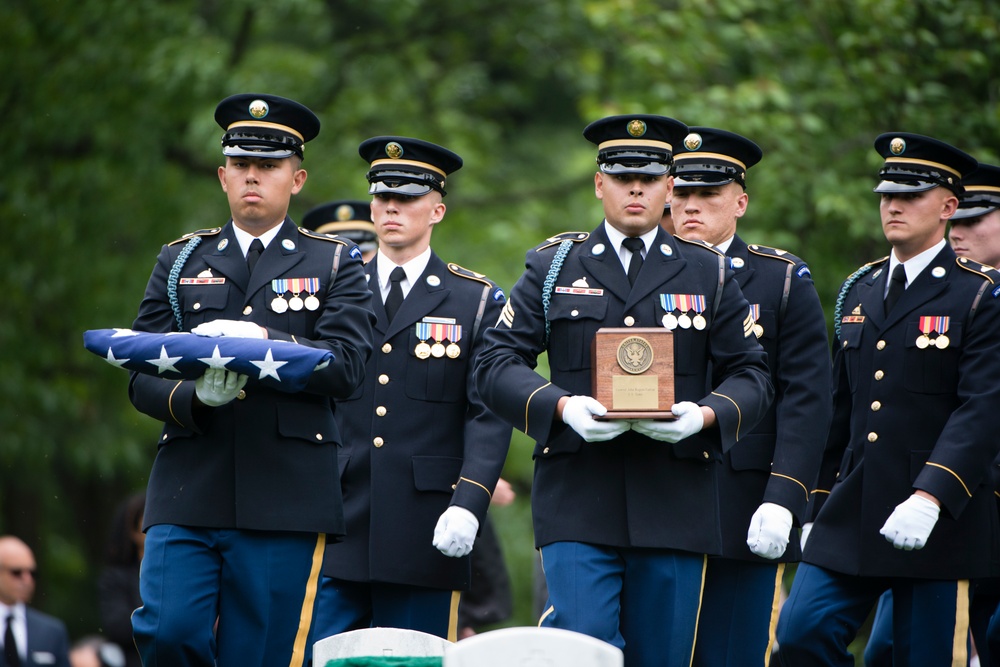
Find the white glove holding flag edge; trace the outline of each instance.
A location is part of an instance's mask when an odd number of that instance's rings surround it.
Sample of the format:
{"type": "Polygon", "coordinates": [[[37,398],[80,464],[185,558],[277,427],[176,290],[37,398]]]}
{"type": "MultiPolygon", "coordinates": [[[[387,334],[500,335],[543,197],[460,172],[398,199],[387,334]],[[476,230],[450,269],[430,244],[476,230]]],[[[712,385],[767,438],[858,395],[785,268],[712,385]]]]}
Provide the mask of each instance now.
{"type": "Polygon", "coordinates": [[[435,527],[432,543],[434,547],[447,556],[455,558],[466,556],[472,551],[479,526],[479,521],[471,511],[456,505],[448,507],[440,516],[435,527]]]}
{"type": "Polygon", "coordinates": [[[195,380],[195,390],[198,400],[203,404],[210,407],[216,407],[227,404],[236,398],[248,381],[248,376],[221,368],[208,368],[203,375],[195,380]]]}
{"type": "Polygon", "coordinates": [[[265,339],[264,329],[256,323],[246,321],[218,319],[200,324],[191,329],[191,333],[201,336],[212,337],[226,336],[231,337],[265,339]]]}

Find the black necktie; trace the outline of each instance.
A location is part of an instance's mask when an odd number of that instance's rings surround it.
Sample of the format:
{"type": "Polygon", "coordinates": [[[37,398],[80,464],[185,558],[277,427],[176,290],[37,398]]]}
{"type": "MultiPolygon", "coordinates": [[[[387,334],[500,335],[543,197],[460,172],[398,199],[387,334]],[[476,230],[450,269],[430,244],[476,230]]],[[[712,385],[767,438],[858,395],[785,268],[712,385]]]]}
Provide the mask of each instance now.
{"type": "Polygon", "coordinates": [[[264,250],[263,244],[259,238],[255,238],[250,245],[246,259],[249,272],[252,273],[256,264],[264,250]]]}
{"type": "Polygon", "coordinates": [[[633,253],[628,268],[627,275],[630,285],[634,284],[636,278],[640,270],[643,263],[643,259],[641,253],[645,246],[644,242],[639,238],[630,237],[623,240],[622,245],[633,253]]]}
{"type": "Polygon", "coordinates": [[[404,300],[401,282],[406,276],[405,272],[402,268],[397,266],[390,274],[390,288],[385,301],[385,307],[389,323],[391,322],[403,301],[404,300]]]}
{"type": "Polygon", "coordinates": [[[21,663],[20,657],[17,650],[17,646],[12,629],[13,611],[7,616],[6,627],[4,637],[4,654],[5,662],[7,667],[20,667],[21,663]]]}
{"type": "Polygon", "coordinates": [[[884,301],[885,313],[887,316],[902,294],[905,288],[906,278],[905,270],[903,264],[898,264],[893,271],[890,280],[888,291],[884,301]]]}

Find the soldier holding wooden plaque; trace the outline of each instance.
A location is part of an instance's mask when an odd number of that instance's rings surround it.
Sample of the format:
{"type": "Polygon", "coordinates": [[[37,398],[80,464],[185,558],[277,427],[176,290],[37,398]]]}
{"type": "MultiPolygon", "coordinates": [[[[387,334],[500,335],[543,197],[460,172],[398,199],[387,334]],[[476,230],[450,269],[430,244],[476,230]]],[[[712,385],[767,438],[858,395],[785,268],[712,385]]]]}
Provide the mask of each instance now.
{"type": "Polygon", "coordinates": [[[721,552],[716,485],[717,459],[756,424],[773,398],[764,354],[753,335],[749,307],[720,254],[703,242],[685,242],[658,228],[672,189],[671,163],[674,147],[688,132],[682,122],[652,114],[607,117],[588,126],[583,135],[598,147],[595,196],[602,201],[605,220],[592,232],[569,232],[552,237],[527,253],[525,274],[517,282],[495,328],[488,331],[475,379],[485,405],[536,440],[532,502],[536,545],[541,549],[549,595],[541,625],[581,631],[624,648],[626,665],[690,666],[706,555],[721,552]],[[540,354],[547,353],[550,379],[535,372],[540,354]]]}

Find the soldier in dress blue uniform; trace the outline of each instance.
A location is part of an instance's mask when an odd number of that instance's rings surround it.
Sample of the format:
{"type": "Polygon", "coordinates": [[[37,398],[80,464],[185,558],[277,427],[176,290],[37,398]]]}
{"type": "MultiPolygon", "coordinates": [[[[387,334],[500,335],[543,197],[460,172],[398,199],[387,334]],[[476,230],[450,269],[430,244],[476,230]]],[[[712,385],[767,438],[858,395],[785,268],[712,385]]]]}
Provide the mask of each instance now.
{"type": "Polygon", "coordinates": [[[317,232],[335,235],[355,243],[361,251],[364,262],[370,261],[378,249],[378,240],[374,224],[371,219],[371,207],[368,201],[346,199],[327,202],[311,209],[304,215],[301,226],[317,232]]]}
{"type": "Polygon", "coordinates": [[[776,399],[765,416],[737,447],[724,454],[720,474],[720,499],[723,545],[722,558],[709,558],[693,665],[708,667],[767,664],[773,642],[784,563],[800,560],[799,539],[790,539],[794,521],[804,522],[809,493],[815,483],[831,419],[829,350],[824,313],[806,263],[785,251],[746,242],[737,234],[737,222],[747,210],[746,172],[762,158],[762,150],[751,140],[724,130],[693,126],[675,155],[675,179],[671,210],[675,233],[686,239],[706,241],[725,254],[753,314],[753,330],[766,352],[776,399]]]}
{"type": "Polygon", "coordinates": [[[129,394],[136,409],[165,423],[146,493],[145,526],[147,533],[139,587],[144,604],[132,616],[135,640],[145,665],[303,665],[308,647],[324,543],[345,533],[337,475],[337,449],[342,442],[330,399],[348,396],[360,386],[371,347],[373,314],[359,249],[352,243],[300,229],[286,214],[291,196],[301,190],[308,174],[300,167],[305,143],[319,132],[319,121],[309,109],[294,101],[266,94],[237,94],[220,102],[215,118],[225,131],[221,144],[226,163],[217,172],[233,216],[225,226],[190,233],[161,249],[132,329],[158,333],[182,331],[203,335],[267,338],[331,351],[334,359],[312,373],[304,392],[285,393],[267,388],[252,378],[212,366],[196,381],[174,381],[133,372],[129,394]]]}
{"type": "Polygon", "coordinates": [[[720,455],[748,434],[765,413],[772,397],[765,356],[752,331],[749,309],[723,254],[700,241],[688,242],[666,234],[658,225],[672,188],[671,164],[674,147],[688,132],[683,122],[661,116],[640,114],[608,117],[588,125],[583,135],[598,146],[595,194],[603,203],[605,219],[592,233],[570,232],[554,236],[526,254],[526,270],[514,288],[496,328],[487,331],[487,346],[475,377],[487,404],[536,441],[532,501],[536,546],[541,549],[549,597],[540,624],[583,632],[624,649],[626,665],[690,665],[706,555],[722,553],[716,480],[720,455]],[[591,396],[592,342],[601,327],[661,327],[673,330],[676,420],[594,420],[608,409],[591,396]],[[534,371],[541,353],[548,352],[551,380],[534,371]]]}
{"type": "Polygon", "coordinates": [[[470,585],[470,554],[506,457],[512,428],[485,407],[472,380],[473,369],[482,348],[484,332],[495,323],[506,300],[502,290],[485,276],[439,258],[429,246],[433,228],[445,217],[446,178],[463,165],[460,156],[440,146],[414,138],[381,135],[364,141],[358,151],[368,163],[372,215],[379,238],[379,253],[365,268],[377,317],[374,353],[367,366],[364,386],[338,401],[337,418],[345,438],[340,464],[348,538],[326,550],[317,622],[318,639],[349,630],[377,626],[413,629],[456,640],[458,595],[470,585]]]}
{"type": "MultiPolygon", "coordinates": [[[[993,267],[1000,265],[1000,167],[979,163],[976,169],[961,181],[965,192],[960,196],[958,209],[950,219],[949,242],[956,255],[969,258],[993,267]]],[[[991,665],[991,651],[1000,652],[1000,620],[992,626],[990,622],[1000,604],[1000,578],[992,578],[976,582],[970,615],[970,626],[981,665],[991,665]],[[995,635],[997,639],[987,641],[995,635]]],[[[865,667],[893,667],[892,642],[892,593],[888,590],[880,599],[864,653],[865,667]]],[[[1000,489],[1000,461],[994,461],[989,468],[995,489],[1000,489]]]]}
{"type": "Polygon", "coordinates": [[[789,598],[782,610],[777,636],[784,665],[854,665],[847,647],[883,591],[893,590],[893,650],[898,664],[966,665],[970,580],[996,575],[1000,553],[1000,528],[988,468],[1000,449],[991,420],[1000,406],[1000,335],[1000,273],[966,257],[958,257],[944,240],[948,220],[958,208],[962,179],[976,167],[976,161],[964,152],[931,137],[895,131],[878,136],[874,147],[885,160],[878,187],[883,232],[893,249],[889,256],[860,268],[842,286],[835,314],[834,367],[834,416],[814,500],[818,509],[789,598]]]}

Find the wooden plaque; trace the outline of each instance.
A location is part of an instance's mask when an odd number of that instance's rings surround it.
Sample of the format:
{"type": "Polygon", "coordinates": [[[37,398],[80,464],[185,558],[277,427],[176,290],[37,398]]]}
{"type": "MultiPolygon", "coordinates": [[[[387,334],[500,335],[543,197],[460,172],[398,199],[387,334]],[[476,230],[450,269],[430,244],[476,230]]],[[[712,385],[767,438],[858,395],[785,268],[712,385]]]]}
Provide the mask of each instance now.
{"type": "Polygon", "coordinates": [[[674,371],[673,332],[666,328],[602,328],[597,331],[592,345],[592,385],[594,398],[609,410],[603,419],[674,419],[670,409],[674,402],[674,371]]]}

